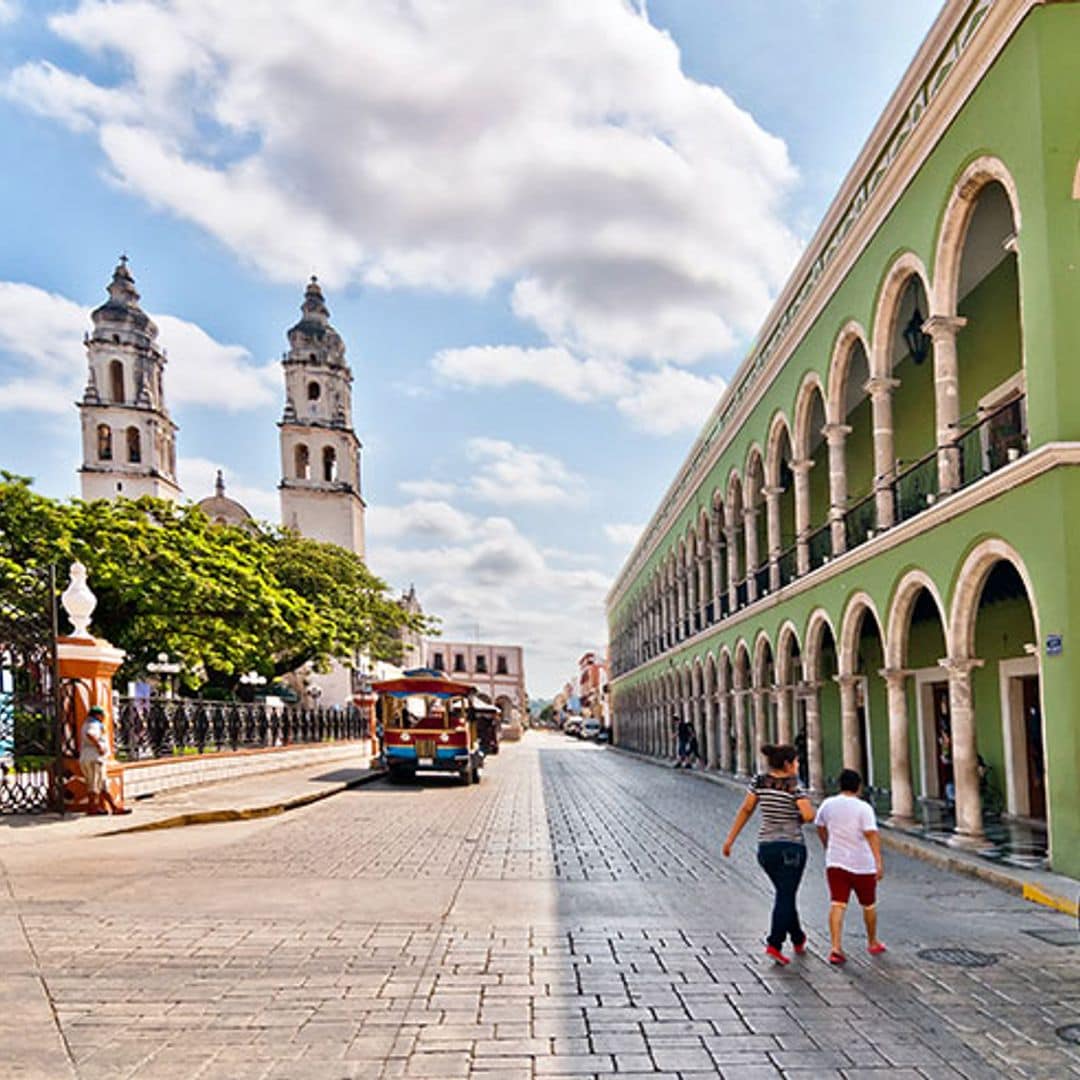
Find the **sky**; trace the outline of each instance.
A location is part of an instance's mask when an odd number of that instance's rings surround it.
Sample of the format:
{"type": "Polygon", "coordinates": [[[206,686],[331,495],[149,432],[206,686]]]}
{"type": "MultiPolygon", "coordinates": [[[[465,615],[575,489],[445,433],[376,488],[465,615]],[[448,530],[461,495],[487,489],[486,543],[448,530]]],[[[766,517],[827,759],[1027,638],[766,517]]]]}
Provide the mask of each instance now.
{"type": "Polygon", "coordinates": [[[444,637],[524,645],[529,693],[550,697],[575,671],[580,654],[605,645],[604,597],[939,10],[938,0],[576,0],[119,0],[0,0],[0,203],[0,464],[54,497],[77,496],[80,441],[76,404],[87,376],[82,334],[122,251],[169,356],[164,389],[178,432],[179,474],[186,498],[204,498],[221,468],[230,494],[263,520],[278,521],[280,360],[309,275],[318,274],[354,373],[354,425],[362,442],[369,566],[397,591],[414,584],[425,610],[440,619],[444,637]]]}

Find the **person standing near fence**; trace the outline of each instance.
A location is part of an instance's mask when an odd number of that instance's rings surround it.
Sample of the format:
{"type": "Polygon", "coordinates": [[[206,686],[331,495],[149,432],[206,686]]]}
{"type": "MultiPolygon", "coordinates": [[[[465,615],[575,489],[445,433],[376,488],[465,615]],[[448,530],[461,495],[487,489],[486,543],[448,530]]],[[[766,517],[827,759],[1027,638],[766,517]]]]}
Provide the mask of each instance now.
{"type": "Polygon", "coordinates": [[[130,808],[117,805],[109,791],[107,777],[110,749],[103,706],[93,705],[88,711],[80,733],[80,766],[86,785],[88,802],[87,813],[91,815],[132,813],[130,808]],[[104,810],[103,803],[110,809],[104,810]]]}
{"type": "Polygon", "coordinates": [[[796,953],[802,955],[806,948],[806,935],[801,926],[796,903],[797,892],[805,869],[807,854],[801,826],[814,820],[814,811],[806,792],[800,787],[798,779],[798,755],[793,745],[765,745],[761,749],[769,770],[754,776],[723,847],[723,856],[730,857],[733,844],[759,804],[762,811],[757,861],[774,885],[775,896],[765,953],[778,964],[785,965],[790,962],[781,950],[789,937],[796,953]]]}

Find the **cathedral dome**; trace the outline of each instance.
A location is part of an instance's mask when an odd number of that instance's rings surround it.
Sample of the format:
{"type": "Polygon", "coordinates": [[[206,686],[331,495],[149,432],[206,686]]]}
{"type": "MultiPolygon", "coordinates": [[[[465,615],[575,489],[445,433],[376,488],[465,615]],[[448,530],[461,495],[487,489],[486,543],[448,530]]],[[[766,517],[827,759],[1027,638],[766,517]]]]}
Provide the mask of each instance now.
{"type": "Polygon", "coordinates": [[[215,494],[199,501],[197,505],[215,525],[244,526],[253,522],[252,516],[241,504],[225,495],[225,487],[222,472],[218,470],[215,486],[215,494]]]}

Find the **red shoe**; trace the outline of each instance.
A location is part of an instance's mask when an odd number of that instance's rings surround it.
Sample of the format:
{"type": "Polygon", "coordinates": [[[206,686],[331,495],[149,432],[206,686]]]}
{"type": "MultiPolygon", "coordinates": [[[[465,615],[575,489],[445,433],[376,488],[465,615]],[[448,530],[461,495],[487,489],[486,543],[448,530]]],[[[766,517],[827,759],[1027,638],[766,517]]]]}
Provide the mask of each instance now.
{"type": "Polygon", "coordinates": [[[770,957],[778,964],[782,966],[787,966],[790,962],[789,958],[785,957],[780,950],[768,944],[765,950],[765,954],[770,957]]]}
{"type": "Polygon", "coordinates": [[[797,955],[801,956],[806,953],[808,946],[808,942],[805,940],[799,944],[794,945],[794,951],[797,955]]]}
{"type": "Polygon", "coordinates": [[[829,953],[828,962],[836,967],[846,963],[846,956],[842,953],[841,953],[834,950],[829,953]]]}
{"type": "Polygon", "coordinates": [[[880,955],[886,952],[887,948],[884,943],[879,942],[874,945],[868,947],[868,953],[871,955],[880,955]]]}

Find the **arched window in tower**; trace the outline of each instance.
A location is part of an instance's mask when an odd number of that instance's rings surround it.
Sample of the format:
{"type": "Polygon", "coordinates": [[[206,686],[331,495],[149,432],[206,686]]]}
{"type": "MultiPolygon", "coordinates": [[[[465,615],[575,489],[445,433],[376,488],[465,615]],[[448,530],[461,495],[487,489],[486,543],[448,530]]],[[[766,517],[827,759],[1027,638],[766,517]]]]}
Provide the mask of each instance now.
{"type": "Polygon", "coordinates": [[[310,479],[310,458],[308,446],[305,444],[299,444],[295,447],[294,456],[295,475],[297,479],[306,480],[310,479]]]}
{"type": "Polygon", "coordinates": [[[124,374],[122,361],[116,360],[112,360],[109,365],[111,399],[113,403],[123,403],[125,400],[124,385],[124,374]]]}
{"type": "Polygon", "coordinates": [[[97,455],[99,460],[104,461],[112,461],[112,432],[110,427],[106,424],[99,424],[97,428],[97,455]]]}
{"type": "Polygon", "coordinates": [[[321,392],[321,388],[319,383],[315,381],[310,381],[307,387],[307,396],[309,401],[316,401],[320,398],[321,392]]]}
{"type": "Polygon", "coordinates": [[[134,426],[129,426],[126,431],[127,453],[127,459],[129,463],[141,463],[142,458],[141,447],[141,437],[138,428],[134,426]]]}
{"type": "Polygon", "coordinates": [[[337,470],[337,457],[335,447],[328,446],[323,449],[322,459],[323,463],[323,480],[326,482],[334,482],[338,479],[337,470]]]}

